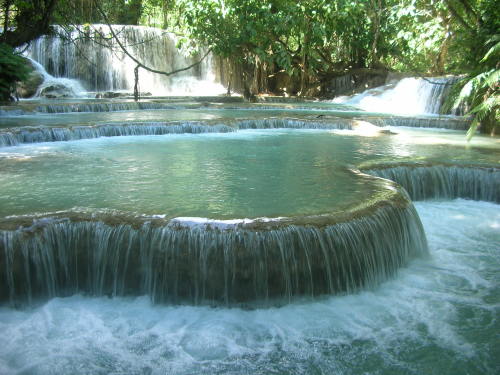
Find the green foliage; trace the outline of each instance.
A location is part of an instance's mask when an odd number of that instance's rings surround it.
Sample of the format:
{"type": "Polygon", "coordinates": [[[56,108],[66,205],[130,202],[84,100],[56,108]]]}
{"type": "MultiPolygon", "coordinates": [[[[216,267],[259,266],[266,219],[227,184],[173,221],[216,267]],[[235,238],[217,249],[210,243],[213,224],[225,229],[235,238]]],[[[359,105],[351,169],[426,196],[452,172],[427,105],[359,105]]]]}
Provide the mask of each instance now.
{"type": "Polygon", "coordinates": [[[7,101],[12,100],[15,89],[16,83],[26,79],[30,71],[26,64],[25,60],[21,57],[15,54],[14,50],[9,46],[3,43],[0,43],[0,101],[7,101]]]}
{"type": "Polygon", "coordinates": [[[0,41],[14,47],[20,47],[42,35],[49,33],[57,0],[9,0],[0,2],[0,16],[2,23],[3,30],[0,31],[0,41]]]}
{"type": "Polygon", "coordinates": [[[480,125],[487,131],[494,133],[500,124],[500,35],[496,35],[486,43],[490,46],[483,58],[481,59],[475,72],[468,75],[456,84],[450,96],[449,103],[454,109],[465,105],[469,109],[468,114],[473,116],[473,120],[467,134],[469,141],[480,125]]]}
{"type": "MultiPolygon", "coordinates": [[[[144,9],[143,4],[146,0],[57,0],[57,7],[55,11],[56,23],[61,25],[93,23],[105,23],[97,8],[96,3],[104,10],[112,24],[116,24],[139,25],[140,19],[144,9]]],[[[161,2],[162,0],[156,1],[161,2]]]]}
{"type": "MultiPolygon", "coordinates": [[[[292,75],[299,75],[304,80],[315,80],[345,69],[368,66],[370,62],[370,48],[373,42],[373,13],[368,15],[372,2],[367,0],[357,1],[342,0],[334,2],[326,0],[295,1],[289,0],[212,0],[194,1],[181,0],[185,10],[184,17],[189,33],[195,38],[212,47],[214,52],[222,56],[250,63],[256,59],[260,62],[273,67],[275,71],[285,71],[292,75]]],[[[383,17],[379,17],[384,27],[383,17]]]]}

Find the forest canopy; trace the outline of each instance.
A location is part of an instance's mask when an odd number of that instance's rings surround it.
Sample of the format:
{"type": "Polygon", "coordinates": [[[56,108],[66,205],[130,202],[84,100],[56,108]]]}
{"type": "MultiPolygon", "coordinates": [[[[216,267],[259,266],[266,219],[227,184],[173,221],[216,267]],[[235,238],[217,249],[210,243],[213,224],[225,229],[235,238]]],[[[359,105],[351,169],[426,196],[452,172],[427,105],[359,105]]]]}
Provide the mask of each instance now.
{"type": "Polygon", "coordinates": [[[500,31],[500,10],[495,0],[306,0],[98,0],[7,0],[1,2],[2,42],[16,48],[41,35],[49,33],[51,24],[67,25],[105,22],[97,7],[104,9],[111,23],[154,26],[183,35],[188,39],[202,42],[220,55],[243,58],[253,55],[266,62],[275,64],[289,72],[300,72],[322,76],[344,69],[354,68],[387,67],[392,69],[436,74],[457,73],[473,70],[488,50],[487,42],[500,31]]]}

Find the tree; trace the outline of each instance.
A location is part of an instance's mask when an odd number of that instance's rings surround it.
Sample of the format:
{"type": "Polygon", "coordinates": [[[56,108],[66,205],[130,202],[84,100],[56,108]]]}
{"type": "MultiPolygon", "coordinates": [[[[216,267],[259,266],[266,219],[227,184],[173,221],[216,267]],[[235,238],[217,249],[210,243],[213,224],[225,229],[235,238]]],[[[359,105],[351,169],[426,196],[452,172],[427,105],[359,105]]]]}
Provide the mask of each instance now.
{"type": "Polygon", "coordinates": [[[29,70],[24,59],[16,54],[12,48],[8,45],[0,42],[0,101],[5,101],[14,100],[16,82],[21,81],[27,78],[29,70]]]}
{"type": "Polygon", "coordinates": [[[4,0],[0,7],[3,20],[3,30],[0,36],[0,41],[14,48],[22,46],[42,35],[50,33],[50,27],[54,19],[54,14],[56,6],[58,0],[33,0],[29,1],[17,0],[4,0]]]}
{"type": "Polygon", "coordinates": [[[500,35],[495,35],[487,44],[490,48],[481,60],[474,73],[471,73],[461,79],[455,86],[453,91],[448,100],[448,107],[457,108],[461,106],[466,106],[468,114],[474,117],[466,137],[470,140],[479,126],[482,125],[484,131],[489,132],[494,135],[496,130],[500,125],[500,35]]]}

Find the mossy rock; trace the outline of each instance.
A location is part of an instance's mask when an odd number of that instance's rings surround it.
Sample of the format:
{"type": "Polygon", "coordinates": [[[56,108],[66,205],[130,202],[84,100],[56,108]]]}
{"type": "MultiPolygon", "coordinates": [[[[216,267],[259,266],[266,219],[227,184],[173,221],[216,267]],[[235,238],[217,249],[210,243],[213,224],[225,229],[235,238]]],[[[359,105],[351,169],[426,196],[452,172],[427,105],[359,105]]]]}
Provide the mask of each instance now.
{"type": "Polygon", "coordinates": [[[17,83],[17,89],[16,89],[18,97],[23,98],[29,98],[35,95],[39,87],[44,81],[44,77],[42,73],[40,73],[28,59],[25,59],[26,65],[30,71],[27,78],[23,81],[17,83]]]}
{"type": "Polygon", "coordinates": [[[63,98],[72,97],[75,95],[72,89],[62,84],[56,83],[47,86],[41,89],[40,94],[41,97],[44,97],[50,99],[63,98]]]}

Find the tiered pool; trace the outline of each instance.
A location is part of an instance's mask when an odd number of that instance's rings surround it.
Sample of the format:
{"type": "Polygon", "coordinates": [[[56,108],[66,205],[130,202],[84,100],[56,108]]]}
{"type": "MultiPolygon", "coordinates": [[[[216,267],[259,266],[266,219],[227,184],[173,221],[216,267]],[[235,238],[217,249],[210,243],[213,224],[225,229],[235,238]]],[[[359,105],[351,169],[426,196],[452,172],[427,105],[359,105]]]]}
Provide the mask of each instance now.
{"type": "Polygon", "coordinates": [[[500,198],[499,140],[477,135],[469,145],[463,131],[466,119],[434,116],[415,118],[366,113],[337,105],[321,103],[222,103],[152,99],[143,108],[124,100],[41,103],[25,103],[17,108],[3,108],[0,124],[0,267],[1,329],[0,372],[54,373],[247,373],[251,374],[392,373],[494,373],[498,366],[494,332],[498,331],[500,243],[498,205],[500,198]],[[449,129],[423,128],[439,125],[449,129]]]}

